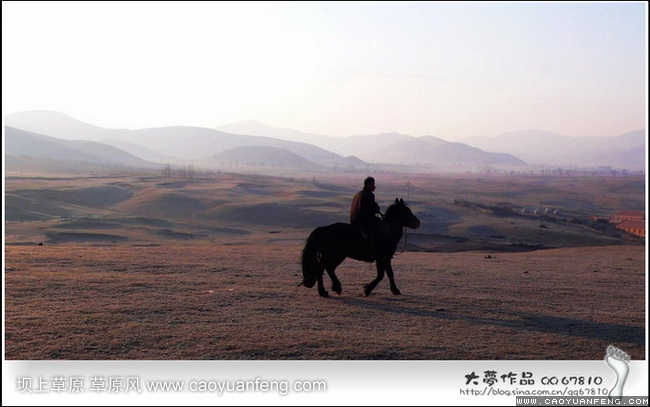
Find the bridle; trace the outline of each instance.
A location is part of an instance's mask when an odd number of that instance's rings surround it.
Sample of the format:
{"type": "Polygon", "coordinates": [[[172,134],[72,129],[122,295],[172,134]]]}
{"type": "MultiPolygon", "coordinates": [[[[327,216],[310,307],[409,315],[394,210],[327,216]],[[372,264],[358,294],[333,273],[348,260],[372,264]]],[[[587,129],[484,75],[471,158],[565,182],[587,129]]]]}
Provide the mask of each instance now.
{"type": "MultiPolygon", "coordinates": [[[[404,241],[403,247],[402,249],[399,253],[395,253],[395,255],[399,255],[403,253],[405,250],[407,246],[408,235],[407,230],[406,224],[405,223],[403,227],[404,231],[403,233],[404,241]]],[[[385,221],[385,215],[380,212],[381,213],[379,213],[383,221],[384,219],[385,221]]]]}
{"type": "Polygon", "coordinates": [[[407,246],[407,228],[408,227],[404,226],[404,244],[402,250],[398,253],[394,254],[397,255],[402,254],[405,250],[407,246]]]}

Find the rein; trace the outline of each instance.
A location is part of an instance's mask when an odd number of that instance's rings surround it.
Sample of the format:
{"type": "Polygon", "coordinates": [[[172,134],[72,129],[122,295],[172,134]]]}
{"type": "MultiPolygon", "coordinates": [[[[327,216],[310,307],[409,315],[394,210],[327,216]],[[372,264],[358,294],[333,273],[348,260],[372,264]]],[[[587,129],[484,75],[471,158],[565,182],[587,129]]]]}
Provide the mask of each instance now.
{"type": "MultiPolygon", "coordinates": [[[[402,249],[399,253],[395,253],[394,255],[398,255],[402,254],[405,250],[407,246],[407,228],[404,224],[403,228],[404,230],[403,234],[404,238],[404,244],[402,249]]],[[[382,220],[385,220],[385,215],[380,213],[382,220]]]]}
{"type": "Polygon", "coordinates": [[[407,229],[405,225],[404,227],[404,244],[402,249],[399,253],[395,253],[395,255],[399,255],[403,253],[405,251],[407,244],[407,229]]]}

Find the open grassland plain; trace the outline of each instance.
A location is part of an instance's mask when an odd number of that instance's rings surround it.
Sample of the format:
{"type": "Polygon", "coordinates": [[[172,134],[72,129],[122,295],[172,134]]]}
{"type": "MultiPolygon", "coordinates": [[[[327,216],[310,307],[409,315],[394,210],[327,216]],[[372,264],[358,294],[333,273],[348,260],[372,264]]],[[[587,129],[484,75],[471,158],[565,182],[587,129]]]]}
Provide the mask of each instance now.
{"type": "MultiPolygon", "coordinates": [[[[356,174],[314,175],[310,178],[268,177],[259,175],[217,174],[205,178],[177,179],[156,176],[112,175],[80,176],[69,174],[59,176],[10,174],[5,177],[5,240],[7,244],[119,243],[136,244],[154,244],[173,241],[214,241],[226,237],[232,240],[265,243],[304,241],[311,228],[336,222],[347,222],[351,196],[361,188],[364,175],[356,174]]],[[[594,218],[605,219],[621,210],[645,211],[645,181],[643,177],[550,177],[542,176],[510,177],[450,176],[378,174],[376,196],[382,211],[396,198],[404,198],[423,224],[409,236],[410,250],[445,251],[485,249],[507,250],[553,247],[595,246],[644,243],[605,224],[596,222],[594,218]]]]}
{"type": "Polygon", "coordinates": [[[504,359],[600,360],[607,345],[617,346],[637,360],[646,358],[647,262],[645,239],[629,235],[600,220],[622,210],[645,211],[645,179],[641,177],[606,177],[516,176],[509,177],[376,174],[378,202],[383,212],[394,198],[404,198],[421,222],[421,228],[407,232],[392,263],[402,296],[392,296],[385,278],[368,298],[361,295],[362,286],[375,277],[374,265],[347,259],[336,271],[343,284],[343,294],[321,299],[314,288],[301,287],[300,251],[310,231],[317,226],[346,221],[351,197],[361,186],[365,174],[282,176],[215,174],[189,179],[163,177],[158,174],[27,174],[8,171],[5,177],[5,356],[7,360],[350,360],[481,360],[504,359]]]}
{"type": "Polygon", "coordinates": [[[375,276],[370,264],[348,260],[338,270],[343,286],[342,296],[318,297],[316,289],[302,288],[298,246],[179,244],[152,247],[67,245],[53,246],[10,246],[6,248],[6,360],[58,359],[217,360],[231,359],[478,360],[506,359],[598,360],[609,344],[623,348],[634,360],[645,359],[645,279],[643,246],[550,249],[523,253],[458,252],[454,253],[404,252],[394,258],[397,282],[403,295],[391,295],[386,278],[368,298],[361,295],[361,287],[375,276]]]}

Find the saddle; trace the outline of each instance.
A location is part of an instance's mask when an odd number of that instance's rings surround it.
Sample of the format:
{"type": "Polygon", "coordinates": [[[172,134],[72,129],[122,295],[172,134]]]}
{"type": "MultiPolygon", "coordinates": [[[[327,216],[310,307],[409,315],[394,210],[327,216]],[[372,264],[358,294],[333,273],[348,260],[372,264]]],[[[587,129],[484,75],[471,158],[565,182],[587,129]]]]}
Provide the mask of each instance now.
{"type": "Polygon", "coordinates": [[[364,241],[370,245],[376,256],[381,256],[379,255],[387,256],[388,259],[390,259],[394,256],[388,254],[387,251],[389,250],[385,243],[380,246],[380,242],[378,241],[378,237],[369,231],[357,225],[356,224],[356,229],[360,234],[364,241]]]}
{"type": "Polygon", "coordinates": [[[356,227],[359,232],[364,240],[369,244],[372,245],[374,245],[375,238],[374,238],[373,234],[366,230],[358,226],[356,227]]]}

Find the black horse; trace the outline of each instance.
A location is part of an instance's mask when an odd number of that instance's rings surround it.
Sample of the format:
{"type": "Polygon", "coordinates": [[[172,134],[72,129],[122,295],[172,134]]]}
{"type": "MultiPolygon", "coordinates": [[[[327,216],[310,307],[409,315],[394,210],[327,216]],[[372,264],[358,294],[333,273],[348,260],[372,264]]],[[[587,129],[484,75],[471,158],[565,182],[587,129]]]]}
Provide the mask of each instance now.
{"type": "Polygon", "coordinates": [[[395,283],[391,260],[402,237],[404,226],[416,230],[420,225],[420,221],[412,212],[402,199],[397,200],[387,209],[383,221],[387,236],[390,236],[390,248],[383,252],[379,252],[374,248],[373,244],[366,239],[358,227],[345,223],[337,223],[316,228],[309,236],[301,254],[303,277],[302,285],[308,288],[312,287],[318,282],[318,294],[323,297],[330,296],[324,287],[323,280],[324,270],[328,273],[332,282],[332,290],[340,295],[342,291],[341,283],[335,274],[335,269],[348,257],[356,260],[368,262],[376,261],[377,277],[372,281],[364,286],[364,295],[368,296],[375,287],[383,278],[386,272],[390,281],[391,292],[396,295],[401,294],[395,283]]]}

